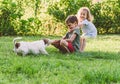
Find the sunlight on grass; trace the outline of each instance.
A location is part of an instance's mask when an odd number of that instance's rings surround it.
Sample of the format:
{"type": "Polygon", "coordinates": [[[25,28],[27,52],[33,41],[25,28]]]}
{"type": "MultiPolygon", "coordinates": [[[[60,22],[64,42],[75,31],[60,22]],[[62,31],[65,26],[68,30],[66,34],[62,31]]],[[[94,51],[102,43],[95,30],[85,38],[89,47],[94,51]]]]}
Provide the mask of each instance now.
{"type": "MultiPolygon", "coordinates": [[[[12,41],[14,37],[8,37],[10,36],[4,37],[0,37],[0,84],[49,84],[98,84],[107,84],[120,83],[120,63],[119,65],[120,59],[120,40],[119,35],[100,35],[95,39],[88,39],[87,41],[87,45],[84,53],[80,53],[64,54],[60,53],[57,49],[50,45],[45,49],[48,51],[49,55],[50,56],[42,55],[37,56],[33,55],[29,55],[24,57],[20,56],[18,56],[12,51],[13,47],[13,43],[12,41]]],[[[27,41],[31,41],[38,40],[43,38],[58,39],[62,37],[42,36],[23,36],[23,40],[27,41]]]]}
{"type": "Polygon", "coordinates": [[[115,39],[113,35],[113,37],[107,36],[109,37],[105,36],[103,38],[99,37],[93,40],[91,38],[89,43],[89,40],[87,44],[87,49],[89,50],[94,49],[91,51],[96,51],[96,50],[104,52],[117,52],[115,53],[119,52],[120,48],[119,44],[120,46],[120,42],[117,41],[120,41],[119,36],[115,36],[117,37],[115,39]]]}

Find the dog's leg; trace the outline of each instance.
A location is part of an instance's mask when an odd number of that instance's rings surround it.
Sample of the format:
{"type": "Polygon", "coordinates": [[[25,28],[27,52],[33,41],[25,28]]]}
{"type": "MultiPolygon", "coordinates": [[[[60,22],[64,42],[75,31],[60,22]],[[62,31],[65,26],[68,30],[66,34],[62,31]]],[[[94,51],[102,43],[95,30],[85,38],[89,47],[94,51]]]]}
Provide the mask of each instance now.
{"type": "Polygon", "coordinates": [[[22,52],[22,56],[26,56],[28,54],[26,52],[22,52]]]}
{"type": "Polygon", "coordinates": [[[49,55],[47,51],[44,49],[42,49],[41,52],[42,54],[49,55]]]}
{"type": "Polygon", "coordinates": [[[37,50],[32,50],[32,53],[36,54],[36,55],[40,53],[39,50],[40,49],[35,49],[37,50]]]}

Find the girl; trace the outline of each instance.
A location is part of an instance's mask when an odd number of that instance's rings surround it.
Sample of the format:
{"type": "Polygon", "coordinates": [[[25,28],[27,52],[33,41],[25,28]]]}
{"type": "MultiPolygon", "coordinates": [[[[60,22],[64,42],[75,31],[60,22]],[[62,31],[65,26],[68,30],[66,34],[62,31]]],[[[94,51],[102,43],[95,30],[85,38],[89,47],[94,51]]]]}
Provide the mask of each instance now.
{"type": "Polygon", "coordinates": [[[84,51],[86,44],[86,38],[95,38],[97,35],[97,30],[93,23],[92,22],[92,16],[90,12],[89,8],[85,7],[81,7],[83,8],[80,8],[77,14],[78,21],[79,21],[78,25],[81,29],[83,34],[82,35],[80,39],[80,52],[84,52],[84,51]]]}

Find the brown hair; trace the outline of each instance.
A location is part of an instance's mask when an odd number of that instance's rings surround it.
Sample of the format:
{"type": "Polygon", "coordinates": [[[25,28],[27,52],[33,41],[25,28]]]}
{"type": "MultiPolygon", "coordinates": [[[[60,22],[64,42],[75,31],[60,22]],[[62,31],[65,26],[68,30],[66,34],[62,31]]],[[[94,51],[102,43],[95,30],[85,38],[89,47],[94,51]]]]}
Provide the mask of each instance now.
{"type": "Polygon", "coordinates": [[[78,25],[78,20],[76,16],[74,15],[70,15],[66,18],[65,22],[67,23],[65,24],[72,23],[76,22],[78,25]]]}

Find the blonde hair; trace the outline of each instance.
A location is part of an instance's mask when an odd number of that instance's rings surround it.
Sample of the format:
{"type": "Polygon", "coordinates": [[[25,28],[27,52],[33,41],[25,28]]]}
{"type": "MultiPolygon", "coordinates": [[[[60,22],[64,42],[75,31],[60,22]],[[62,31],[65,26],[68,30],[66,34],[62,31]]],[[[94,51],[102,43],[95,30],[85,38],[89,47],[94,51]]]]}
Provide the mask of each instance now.
{"type": "Polygon", "coordinates": [[[87,11],[87,18],[86,19],[91,22],[93,21],[93,17],[88,7],[82,7],[78,10],[77,17],[79,21],[81,11],[87,11]]]}

